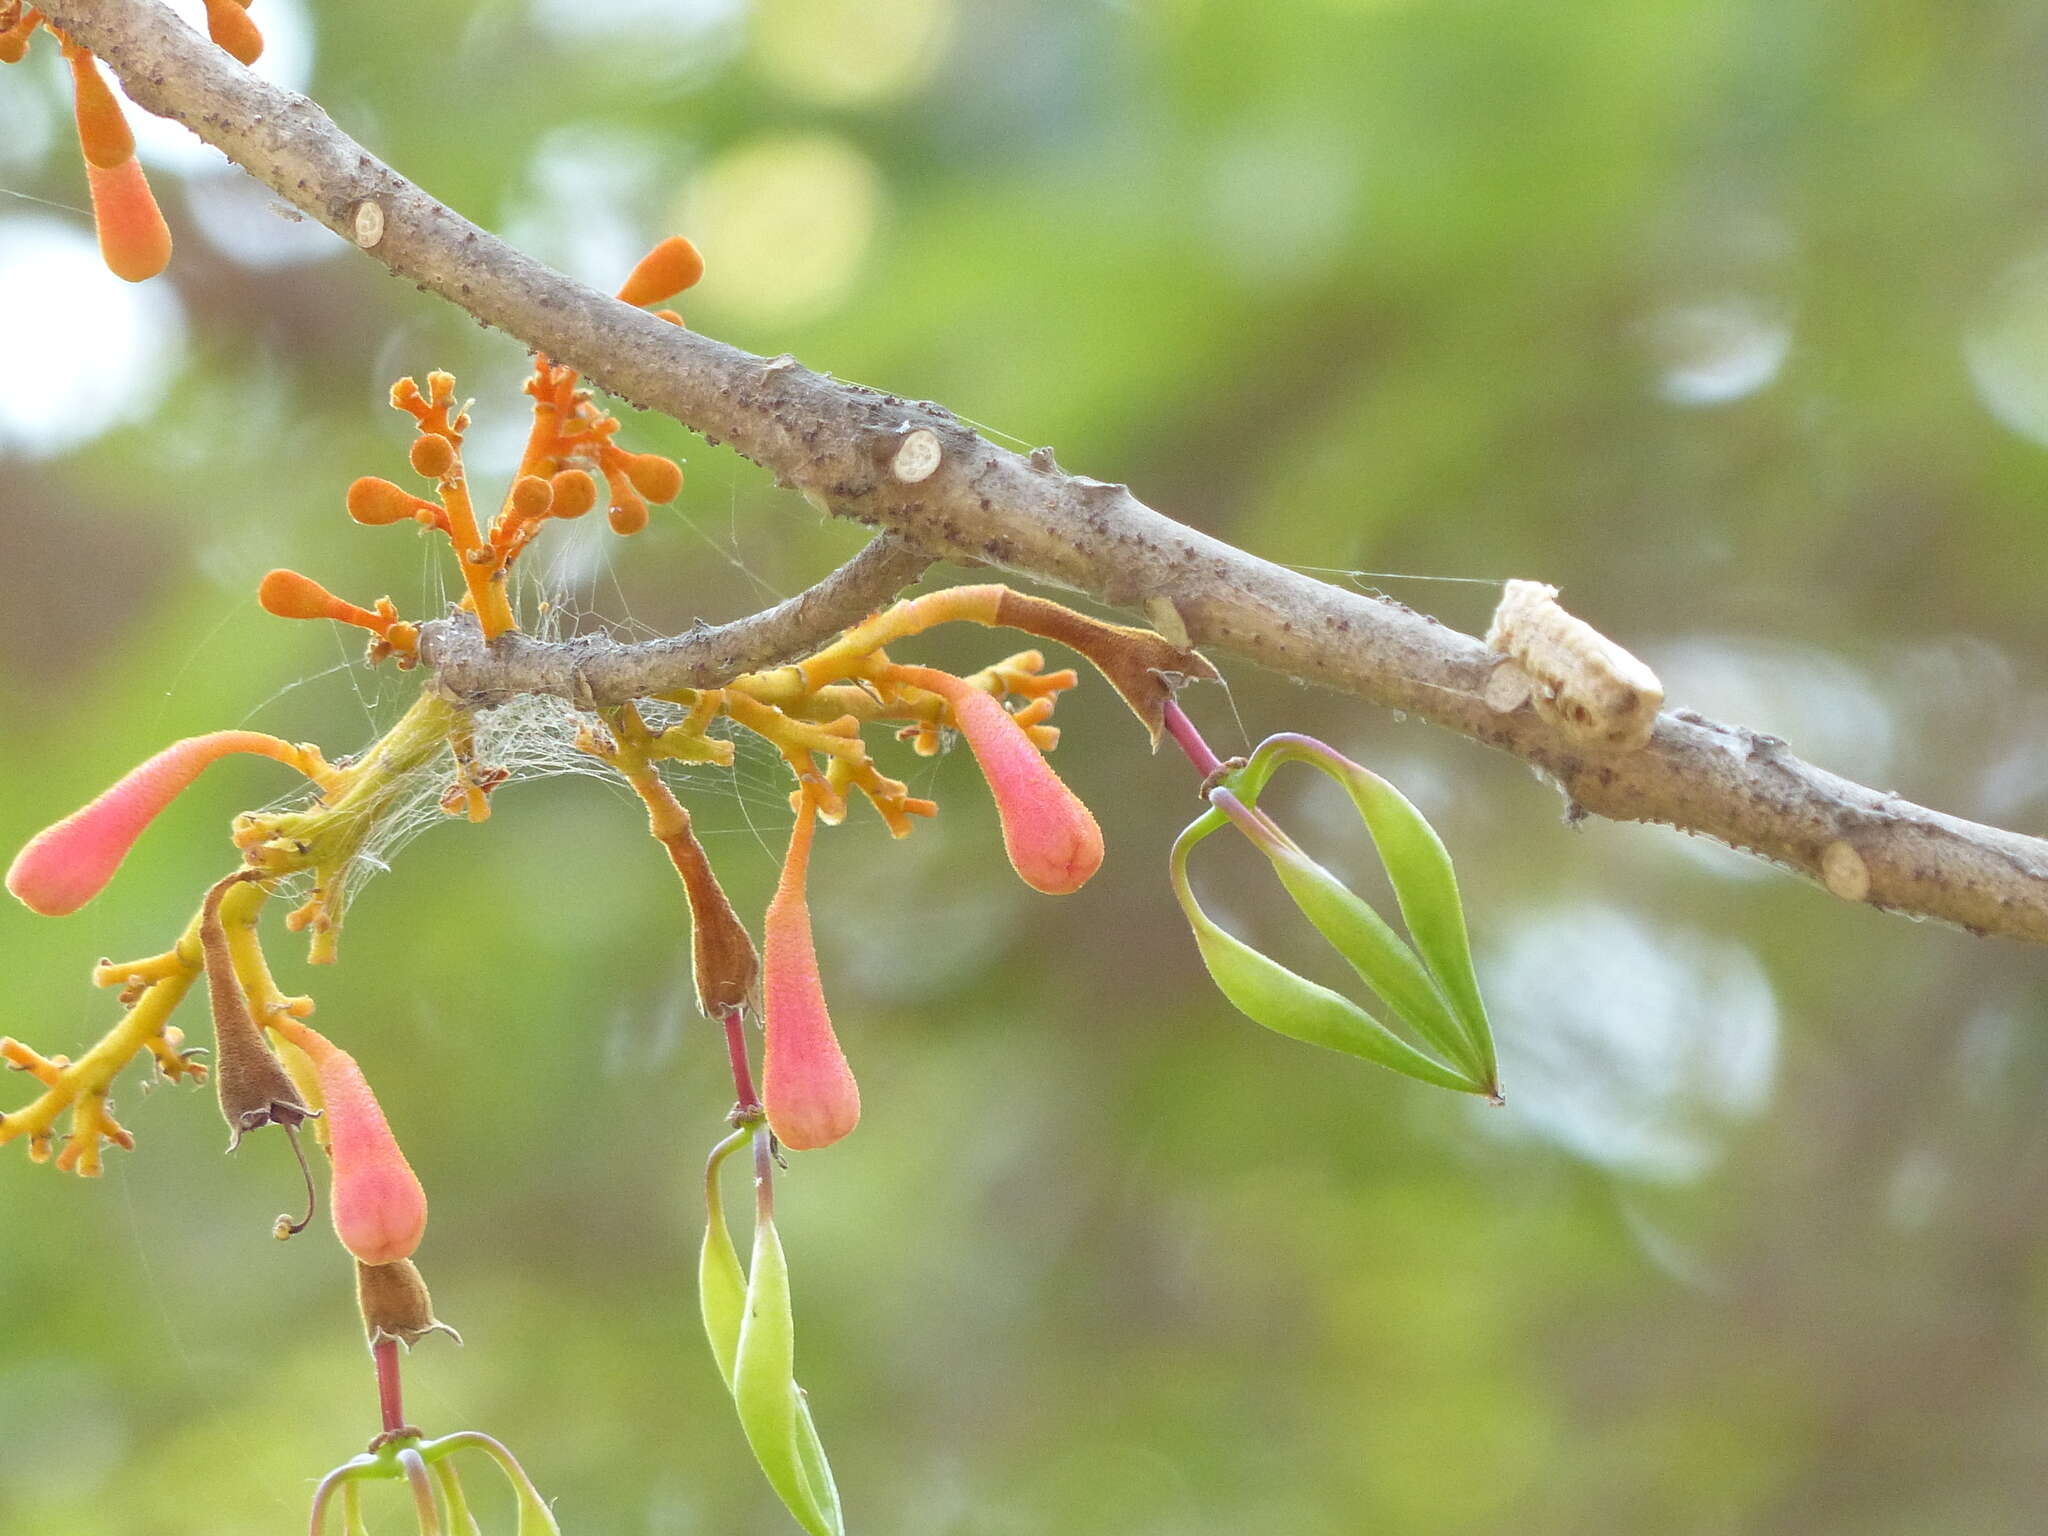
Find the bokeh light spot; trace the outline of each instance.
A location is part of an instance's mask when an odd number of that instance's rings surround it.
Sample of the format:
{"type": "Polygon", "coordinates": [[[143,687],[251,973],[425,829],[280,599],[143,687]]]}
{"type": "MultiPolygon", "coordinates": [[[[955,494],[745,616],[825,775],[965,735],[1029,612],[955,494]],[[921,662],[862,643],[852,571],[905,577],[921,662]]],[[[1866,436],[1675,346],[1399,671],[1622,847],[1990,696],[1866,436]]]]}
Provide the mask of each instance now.
{"type": "Polygon", "coordinates": [[[1666,401],[1683,406],[1708,406],[1732,402],[1759,391],[1776,379],[1790,352],[1794,333],[1786,316],[1759,300],[1741,296],[1673,305],[1654,317],[1645,328],[1645,341],[1658,375],[1658,390],[1666,401]]]}
{"type": "Polygon", "coordinates": [[[1996,280],[1970,320],[1964,337],[1964,353],[1971,379],[1983,403],[2001,424],[2036,443],[2048,444],[2048,252],[2038,252],[2012,265],[1996,280]]]}
{"type": "Polygon", "coordinates": [[[708,273],[702,301],[741,320],[785,324],[816,317],[839,304],[850,290],[879,223],[884,193],[880,171],[862,151],[836,134],[804,133],[762,137],[731,150],[708,166],[687,196],[677,227],[689,230],[706,255],[708,273]]]}
{"type": "Polygon", "coordinates": [[[898,99],[928,80],[942,56],[953,29],[953,0],[868,0],[857,7],[838,0],[759,0],[753,21],[755,56],[763,75],[791,94],[828,106],[868,105],[898,99]]]}
{"type": "Polygon", "coordinates": [[[90,229],[41,215],[26,215],[0,223],[0,292],[35,297],[10,306],[6,321],[5,352],[9,368],[36,385],[0,393],[0,447],[34,458],[62,453],[123,422],[149,414],[178,366],[184,329],[182,309],[172,286],[161,280],[139,285],[125,282],[106,271],[90,229]]]}
{"type": "Polygon", "coordinates": [[[1611,906],[1587,904],[1535,914],[1521,921],[1481,966],[1493,1005],[1509,1099],[1507,1114],[1486,1114],[1480,1123],[1540,1137],[1592,1162],[1639,1177],[1674,1182],[1697,1177],[1716,1163],[1733,1122],[1762,1110],[1774,1080],[1779,1029],[1776,996],[1758,961],[1744,944],[1671,926],[1654,926],[1611,906]]]}

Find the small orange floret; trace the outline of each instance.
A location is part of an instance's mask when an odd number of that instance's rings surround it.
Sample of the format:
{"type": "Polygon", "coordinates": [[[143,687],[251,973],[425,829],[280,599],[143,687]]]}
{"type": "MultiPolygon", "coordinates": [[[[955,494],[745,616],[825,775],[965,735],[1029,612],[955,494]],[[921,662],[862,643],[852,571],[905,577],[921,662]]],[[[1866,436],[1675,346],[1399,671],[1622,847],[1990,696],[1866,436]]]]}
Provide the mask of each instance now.
{"type": "Polygon", "coordinates": [[[76,125],[81,149],[89,165],[105,169],[115,168],[134,157],[135,143],[130,126],[91,53],[79,49],[68,55],[74,78],[74,102],[76,125]]]}
{"type": "Polygon", "coordinates": [[[432,514],[441,512],[437,506],[413,495],[394,483],[377,477],[361,477],[351,484],[346,495],[347,510],[352,519],[366,525],[386,525],[417,518],[422,511],[432,514]]]}
{"type": "Polygon", "coordinates": [[[636,533],[645,527],[648,520],[648,505],[622,468],[608,462],[603,467],[610,494],[609,522],[614,532],[624,536],[636,533]]]}
{"type": "Polygon", "coordinates": [[[263,39],[254,22],[249,18],[244,4],[234,0],[205,0],[209,36],[213,42],[245,66],[253,65],[263,52],[263,39]]]}
{"type": "Polygon", "coordinates": [[[675,462],[657,454],[634,454],[621,452],[620,466],[635,488],[652,503],[667,503],[678,495],[683,483],[683,472],[675,462]]]}
{"type": "MultiPolygon", "coordinates": [[[[0,64],[18,63],[25,55],[31,38],[42,21],[41,13],[32,6],[23,11],[6,30],[0,30],[0,64]]],[[[5,11],[5,7],[0,5],[0,11],[5,11]]]]}
{"type": "Polygon", "coordinates": [[[426,478],[437,479],[447,473],[454,463],[454,448],[446,438],[432,433],[416,438],[410,449],[409,460],[415,472],[426,478]]]}
{"type": "Polygon", "coordinates": [[[512,515],[520,521],[535,521],[548,515],[553,497],[553,487],[549,480],[533,475],[524,475],[516,481],[510,494],[509,503],[512,515]]]}
{"type": "Polygon", "coordinates": [[[552,477],[552,515],[559,519],[573,519],[585,515],[596,504],[597,494],[595,482],[587,472],[578,469],[560,471],[552,477]]]}
{"type": "Polygon", "coordinates": [[[336,616],[336,610],[351,607],[312,579],[290,569],[273,569],[262,579],[258,594],[260,605],[273,616],[309,620],[336,616]]]}
{"type": "Polygon", "coordinates": [[[124,280],[137,283],[160,274],[167,266],[172,250],[172,238],[138,161],[132,157],[111,168],[86,163],[88,182],[102,257],[109,270],[124,280]]]}
{"type": "Polygon", "coordinates": [[[685,237],[677,235],[661,241],[638,263],[617,295],[621,301],[638,307],[660,302],[696,284],[702,276],[704,263],[696,247],[685,237]]]}

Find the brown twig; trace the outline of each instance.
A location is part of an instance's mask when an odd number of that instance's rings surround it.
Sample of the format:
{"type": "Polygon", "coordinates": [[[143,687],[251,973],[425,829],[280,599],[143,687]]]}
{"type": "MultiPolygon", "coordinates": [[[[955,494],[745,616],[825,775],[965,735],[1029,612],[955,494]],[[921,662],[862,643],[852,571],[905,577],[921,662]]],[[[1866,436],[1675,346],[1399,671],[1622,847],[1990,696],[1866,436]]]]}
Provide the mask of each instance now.
{"type": "MultiPolygon", "coordinates": [[[[1163,632],[1395,708],[1516,755],[1554,778],[1579,810],[1700,832],[1812,877],[1840,896],[1985,932],[2048,942],[2048,843],[1927,810],[1812,767],[1773,739],[1681,712],[1663,714],[1642,750],[1602,754],[1577,745],[1529,709],[1497,713],[1483,695],[1494,659],[1480,643],[1397,605],[1328,586],[1162,517],[1121,486],[1063,473],[1046,449],[1022,457],[986,441],[941,408],[833,380],[783,357],[766,360],[656,319],[561,276],[463,219],[365,151],[310,101],[259,80],[153,0],[51,0],[43,9],[109,65],[138,104],[187,125],[289,201],[390,268],[629,400],[667,413],[715,442],[723,440],[826,510],[895,532],[928,556],[975,559],[1141,612],[1163,632]]],[[[444,684],[484,697],[544,678],[590,681],[598,647],[549,657],[528,643],[473,657],[450,634],[441,665],[444,684]]],[[[616,646],[603,664],[640,687],[714,680],[722,666],[709,635],[686,635],[648,650],[616,646]]]]}

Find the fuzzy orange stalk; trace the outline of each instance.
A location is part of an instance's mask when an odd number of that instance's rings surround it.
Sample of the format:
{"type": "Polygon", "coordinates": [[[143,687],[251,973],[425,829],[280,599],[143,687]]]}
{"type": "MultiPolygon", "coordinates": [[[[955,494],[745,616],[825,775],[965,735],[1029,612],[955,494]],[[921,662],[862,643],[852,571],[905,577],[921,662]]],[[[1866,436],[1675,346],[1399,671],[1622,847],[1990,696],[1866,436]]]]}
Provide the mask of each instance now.
{"type": "Polygon", "coordinates": [[[87,162],[88,183],[102,258],[109,270],[127,282],[141,282],[160,274],[168,264],[172,249],[171,235],[137,160],[131,157],[110,168],[87,162]]]}
{"type": "Polygon", "coordinates": [[[1008,857],[1022,880],[1047,894],[1066,894],[1078,889],[1098,870],[1105,854],[1101,831],[1091,812],[1046,762],[1021,723],[992,696],[960,678],[931,668],[892,666],[890,677],[943,696],[986,779],[998,807],[1008,857]]]}
{"type": "Polygon", "coordinates": [[[92,54],[82,49],[67,49],[67,57],[73,73],[75,122],[81,149],[89,165],[105,169],[116,168],[133,157],[135,144],[131,129],[110,87],[102,76],[92,54]]]}
{"type": "Polygon", "coordinates": [[[278,1017],[270,1025],[283,1039],[302,1049],[314,1064],[324,1106],[333,1171],[330,1203],[336,1232],[343,1245],[363,1264],[384,1265],[411,1256],[422,1238],[428,1213],[424,1191],[396,1141],[374,1095],[354,1058],[316,1031],[287,1017],[278,1017]]]}
{"type": "Polygon", "coordinates": [[[144,829],[208,765],[227,754],[248,753],[271,757],[306,770],[305,751],[268,734],[246,731],[223,731],[179,741],[138,766],[89,804],[36,835],[15,858],[5,879],[8,891],[40,915],[61,916],[79,909],[105,886],[144,829]]]}
{"type": "Polygon", "coordinates": [[[797,1151],[825,1147],[851,1132],[861,1114],[858,1087],[834,1033],[819,976],[805,886],[817,808],[812,784],[801,789],[797,819],[778,886],[764,920],[763,980],[765,1021],[763,1100],[770,1127],[783,1144],[797,1151]]]}

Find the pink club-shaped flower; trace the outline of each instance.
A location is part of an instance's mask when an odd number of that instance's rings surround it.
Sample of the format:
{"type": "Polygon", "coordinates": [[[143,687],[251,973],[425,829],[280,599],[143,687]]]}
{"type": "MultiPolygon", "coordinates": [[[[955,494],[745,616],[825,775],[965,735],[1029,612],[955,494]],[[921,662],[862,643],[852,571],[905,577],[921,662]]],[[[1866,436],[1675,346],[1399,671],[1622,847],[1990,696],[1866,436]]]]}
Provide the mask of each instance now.
{"type": "Polygon", "coordinates": [[[1019,876],[1035,889],[1048,894],[1067,894],[1079,889],[1101,866],[1104,856],[1103,836],[1092,813],[1050,766],[1017,720],[998,700],[966,680],[935,669],[901,666],[892,669],[898,678],[944,697],[990,788],[999,812],[1008,857],[1019,876]]]}
{"type": "Polygon", "coordinates": [[[815,791],[808,783],[799,793],[797,818],[780,880],[764,921],[763,971],[764,1013],[763,1102],[770,1126],[784,1145],[796,1150],[822,1149],[852,1132],[860,1116],[860,1091],[833,1030],[819,974],[806,891],[807,869],[817,816],[815,791]]]}
{"type": "Polygon", "coordinates": [[[237,752],[267,756],[310,772],[308,751],[261,732],[229,730],[181,740],[140,764],[93,801],[35,836],[18,854],[5,877],[8,891],[39,915],[65,916],[90,902],[110,880],[136,840],[159,813],[217,759],[237,752]]]}
{"type": "Polygon", "coordinates": [[[342,1244],[364,1265],[384,1265],[412,1256],[423,1235],[428,1213],[425,1192],[392,1133],[374,1093],[353,1057],[311,1028],[289,1018],[280,1018],[271,1025],[283,1038],[306,1053],[314,1065],[326,1120],[333,1173],[330,1203],[335,1230],[342,1244]]]}

